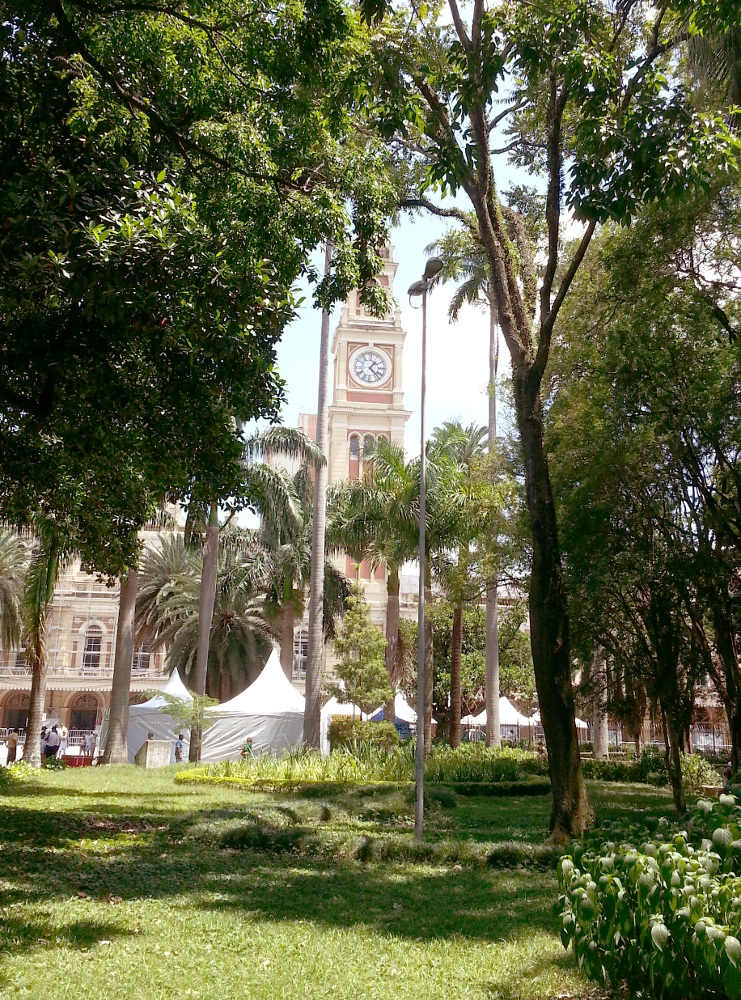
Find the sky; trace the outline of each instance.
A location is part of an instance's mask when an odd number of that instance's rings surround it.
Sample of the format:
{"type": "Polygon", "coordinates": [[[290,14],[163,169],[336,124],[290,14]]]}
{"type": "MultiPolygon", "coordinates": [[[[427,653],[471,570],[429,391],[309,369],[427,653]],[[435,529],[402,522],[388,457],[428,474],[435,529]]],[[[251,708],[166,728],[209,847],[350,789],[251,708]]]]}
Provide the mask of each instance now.
{"type": "MultiPolygon", "coordinates": [[[[457,323],[451,324],[448,319],[448,308],[455,286],[443,285],[431,291],[428,303],[426,437],[443,421],[459,418],[464,424],[474,422],[485,425],[488,419],[487,396],[489,321],[484,309],[465,307],[457,323]]],[[[420,454],[421,310],[410,307],[406,292],[410,285],[421,277],[427,257],[425,247],[441,235],[452,222],[425,213],[414,216],[405,215],[391,233],[395,259],[399,265],[394,288],[395,300],[402,310],[402,324],[407,334],[402,364],[404,404],[411,414],[406,430],[405,447],[410,456],[420,454]]],[[[312,306],[310,291],[308,287],[301,289],[306,298],[297,318],[287,329],[277,350],[279,371],[286,384],[287,399],[281,415],[286,426],[297,426],[299,413],[316,413],[321,313],[312,306]]],[[[500,373],[507,372],[509,358],[503,340],[500,344],[500,373]]],[[[339,322],[340,306],[332,313],[331,334],[339,322]]],[[[500,409],[499,420],[506,422],[506,415],[500,409]]]]}

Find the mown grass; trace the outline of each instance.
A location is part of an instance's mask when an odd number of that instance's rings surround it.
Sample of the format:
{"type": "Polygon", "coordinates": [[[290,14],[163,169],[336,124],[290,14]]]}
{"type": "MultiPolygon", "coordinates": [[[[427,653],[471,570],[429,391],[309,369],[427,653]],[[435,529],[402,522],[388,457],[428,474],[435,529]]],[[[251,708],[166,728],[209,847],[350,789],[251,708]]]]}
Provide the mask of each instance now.
{"type": "MultiPolygon", "coordinates": [[[[496,1000],[595,996],[559,943],[553,907],[557,888],[552,851],[542,845],[551,801],[547,798],[432,797],[428,807],[428,844],[421,853],[412,842],[412,803],[404,790],[355,789],[326,801],[292,795],[245,794],[229,787],[175,785],[173,768],[160,773],[115,768],[39,774],[0,798],[0,997],[54,994],[56,998],[125,996],[129,1000],[163,1000],[176,997],[243,998],[444,996],[496,1000]]],[[[669,811],[668,795],[652,789],[611,785],[590,788],[600,816],[610,818],[626,810],[669,811]]]]}

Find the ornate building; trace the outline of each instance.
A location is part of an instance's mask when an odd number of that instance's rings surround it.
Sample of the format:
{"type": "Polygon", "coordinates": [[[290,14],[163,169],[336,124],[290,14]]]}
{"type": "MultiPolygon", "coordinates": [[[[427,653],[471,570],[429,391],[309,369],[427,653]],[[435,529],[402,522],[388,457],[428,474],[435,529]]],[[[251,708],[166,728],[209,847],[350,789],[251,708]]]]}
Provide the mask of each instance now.
{"type": "MultiPolygon", "coordinates": [[[[63,574],[57,587],[48,618],[47,642],[48,662],[45,709],[45,721],[49,723],[61,721],[72,731],[88,731],[100,723],[103,710],[109,706],[118,610],[118,584],[112,587],[83,571],[78,560],[63,574]]],[[[0,651],[0,730],[25,727],[30,698],[31,678],[24,649],[0,651]]],[[[153,651],[146,645],[140,645],[135,651],[132,671],[131,690],[133,696],[164,685],[164,650],[153,651]]],[[[154,533],[144,532],[144,544],[152,544],[157,537],[154,533]]]]}

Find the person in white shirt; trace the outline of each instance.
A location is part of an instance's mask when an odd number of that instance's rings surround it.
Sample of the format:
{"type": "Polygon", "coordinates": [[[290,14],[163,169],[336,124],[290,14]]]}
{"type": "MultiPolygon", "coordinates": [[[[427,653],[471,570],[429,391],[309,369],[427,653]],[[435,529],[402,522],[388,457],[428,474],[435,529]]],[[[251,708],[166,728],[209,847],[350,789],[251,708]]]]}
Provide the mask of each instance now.
{"type": "Polygon", "coordinates": [[[62,723],[56,728],[60,739],[57,755],[59,759],[65,754],[67,747],[68,730],[62,723]]]}
{"type": "Polygon", "coordinates": [[[58,733],[57,726],[53,726],[51,730],[47,735],[45,752],[45,756],[47,759],[55,756],[60,744],[60,738],[58,733]]]}

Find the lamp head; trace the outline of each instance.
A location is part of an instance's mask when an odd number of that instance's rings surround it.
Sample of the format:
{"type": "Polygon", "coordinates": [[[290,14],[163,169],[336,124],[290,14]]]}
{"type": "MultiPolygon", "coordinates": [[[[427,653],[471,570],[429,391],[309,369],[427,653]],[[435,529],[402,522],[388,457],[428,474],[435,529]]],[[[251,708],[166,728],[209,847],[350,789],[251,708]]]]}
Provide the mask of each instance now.
{"type": "Polygon", "coordinates": [[[422,280],[418,280],[409,287],[408,292],[409,299],[419,297],[423,296],[424,289],[422,280]]]}
{"type": "Polygon", "coordinates": [[[436,257],[432,257],[427,260],[424,273],[424,278],[429,281],[437,275],[443,269],[443,263],[441,259],[436,257]]]}

